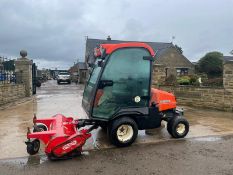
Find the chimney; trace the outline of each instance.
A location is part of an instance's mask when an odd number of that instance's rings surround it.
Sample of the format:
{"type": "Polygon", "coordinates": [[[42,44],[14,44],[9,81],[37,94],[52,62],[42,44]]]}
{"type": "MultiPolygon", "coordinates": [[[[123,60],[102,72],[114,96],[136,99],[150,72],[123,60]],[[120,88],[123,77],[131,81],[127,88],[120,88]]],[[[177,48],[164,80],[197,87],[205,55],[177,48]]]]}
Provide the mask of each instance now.
{"type": "Polygon", "coordinates": [[[108,41],[112,41],[111,40],[110,34],[107,38],[108,41]]]}

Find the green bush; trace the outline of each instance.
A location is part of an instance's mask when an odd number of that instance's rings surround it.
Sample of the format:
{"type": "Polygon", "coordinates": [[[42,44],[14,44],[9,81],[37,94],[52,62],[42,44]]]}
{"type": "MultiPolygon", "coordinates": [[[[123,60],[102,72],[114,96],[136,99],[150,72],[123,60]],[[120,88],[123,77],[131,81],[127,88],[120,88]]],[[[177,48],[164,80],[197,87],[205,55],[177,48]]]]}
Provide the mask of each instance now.
{"type": "Polygon", "coordinates": [[[178,77],[177,80],[178,84],[183,85],[190,85],[191,81],[190,82],[191,78],[188,76],[181,76],[183,77],[178,77]]]}
{"type": "Polygon", "coordinates": [[[193,85],[197,83],[198,81],[198,76],[196,75],[191,75],[189,76],[190,80],[190,84],[193,85]]]}

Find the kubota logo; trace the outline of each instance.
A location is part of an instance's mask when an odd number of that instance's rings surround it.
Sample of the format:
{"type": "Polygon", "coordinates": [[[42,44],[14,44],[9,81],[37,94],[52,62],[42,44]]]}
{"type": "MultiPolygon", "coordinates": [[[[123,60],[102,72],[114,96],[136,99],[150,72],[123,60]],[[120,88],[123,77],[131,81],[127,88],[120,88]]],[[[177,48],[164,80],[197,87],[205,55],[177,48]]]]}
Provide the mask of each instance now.
{"type": "Polygon", "coordinates": [[[168,100],[160,100],[160,103],[170,103],[172,101],[168,100]]]}
{"type": "Polygon", "coordinates": [[[69,149],[70,147],[76,145],[78,143],[76,142],[78,141],[74,140],[69,143],[63,146],[62,149],[65,150],[69,149]]]}

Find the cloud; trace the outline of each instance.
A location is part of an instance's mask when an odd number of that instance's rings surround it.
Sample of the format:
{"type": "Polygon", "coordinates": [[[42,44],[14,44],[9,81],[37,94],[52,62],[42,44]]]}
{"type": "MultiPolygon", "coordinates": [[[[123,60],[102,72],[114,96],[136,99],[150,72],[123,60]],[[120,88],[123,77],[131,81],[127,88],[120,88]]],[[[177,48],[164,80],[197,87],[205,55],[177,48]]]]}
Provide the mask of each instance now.
{"type": "Polygon", "coordinates": [[[84,59],[85,41],[85,35],[94,38],[106,38],[109,34],[113,39],[167,42],[171,42],[172,36],[176,36],[175,43],[182,47],[186,56],[191,60],[195,61],[209,51],[214,50],[218,50],[227,55],[233,48],[233,15],[232,11],[233,7],[233,1],[225,0],[220,1],[216,0],[198,0],[194,1],[190,0],[169,0],[165,1],[161,0],[154,1],[150,0],[141,1],[137,0],[132,1],[128,0],[111,1],[107,0],[87,0],[89,1],[81,0],[39,0],[23,0],[19,1],[15,0],[2,0],[0,4],[0,19],[1,23],[0,30],[0,55],[14,57],[18,57],[20,49],[26,49],[30,58],[42,61],[41,66],[47,66],[47,68],[55,67],[54,65],[66,68],[79,58],[79,60],[84,59]]]}

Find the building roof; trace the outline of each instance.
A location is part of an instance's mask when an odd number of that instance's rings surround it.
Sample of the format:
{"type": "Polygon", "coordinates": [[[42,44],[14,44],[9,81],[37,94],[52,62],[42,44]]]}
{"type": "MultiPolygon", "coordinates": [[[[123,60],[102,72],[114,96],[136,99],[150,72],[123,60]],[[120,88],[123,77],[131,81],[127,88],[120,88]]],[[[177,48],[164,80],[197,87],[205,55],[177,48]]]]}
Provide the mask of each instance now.
{"type": "Polygon", "coordinates": [[[76,65],[78,69],[84,70],[87,69],[87,66],[85,62],[78,62],[76,65]]]}
{"type": "Polygon", "coordinates": [[[99,46],[101,44],[115,44],[127,42],[141,42],[145,43],[149,45],[153,48],[155,52],[157,57],[159,57],[162,53],[166,51],[167,48],[170,48],[175,46],[171,43],[155,42],[133,41],[132,41],[114,40],[96,39],[87,38],[86,43],[86,58],[88,63],[93,63],[95,60],[93,53],[95,47],[99,46]]]}
{"type": "Polygon", "coordinates": [[[233,62],[233,56],[223,56],[223,61],[228,62],[233,62]]]}
{"type": "Polygon", "coordinates": [[[77,72],[79,70],[87,70],[87,64],[84,62],[79,62],[75,64],[71,67],[70,66],[69,72],[74,73],[72,72],[77,72]]]}

